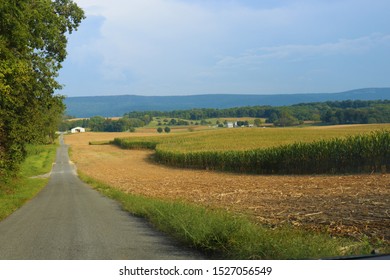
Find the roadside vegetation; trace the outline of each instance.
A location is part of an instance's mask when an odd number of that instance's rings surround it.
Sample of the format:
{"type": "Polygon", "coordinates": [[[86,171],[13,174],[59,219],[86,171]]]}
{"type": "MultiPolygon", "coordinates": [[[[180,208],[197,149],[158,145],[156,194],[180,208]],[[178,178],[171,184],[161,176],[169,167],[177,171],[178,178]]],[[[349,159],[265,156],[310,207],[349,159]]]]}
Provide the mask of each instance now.
{"type": "Polygon", "coordinates": [[[170,201],[125,193],[115,188],[91,178],[79,172],[80,177],[86,182],[105,195],[120,202],[124,209],[137,216],[146,218],[158,229],[172,236],[182,243],[204,253],[209,257],[215,259],[315,259],[348,255],[356,255],[369,254],[372,248],[367,240],[355,241],[345,238],[335,238],[320,232],[311,232],[286,226],[276,227],[269,227],[256,224],[244,216],[227,212],[223,210],[209,209],[204,207],[178,201],[170,201]]]}
{"type": "Polygon", "coordinates": [[[27,157],[21,165],[20,170],[17,175],[4,181],[5,180],[0,180],[0,220],[2,220],[19,208],[27,201],[34,197],[47,183],[48,179],[43,177],[33,178],[33,177],[48,173],[51,169],[55,158],[57,145],[27,145],[27,157]]]}
{"type": "Polygon", "coordinates": [[[62,1],[40,0],[33,1],[27,0],[1,0],[0,5],[0,157],[0,179],[11,178],[17,174],[20,165],[27,155],[27,145],[32,144],[53,143],[55,139],[55,133],[60,122],[65,108],[63,101],[64,97],[54,93],[63,86],[57,81],[58,74],[66,57],[67,37],[76,30],[84,17],[84,12],[71,0],[62,1]]]}

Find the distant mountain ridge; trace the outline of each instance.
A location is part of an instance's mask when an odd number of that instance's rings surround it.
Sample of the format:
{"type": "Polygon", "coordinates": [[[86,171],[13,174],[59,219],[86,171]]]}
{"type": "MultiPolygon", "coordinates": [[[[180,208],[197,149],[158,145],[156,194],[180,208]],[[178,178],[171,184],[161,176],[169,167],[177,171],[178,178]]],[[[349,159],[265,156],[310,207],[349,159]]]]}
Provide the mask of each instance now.
{"type": "Polygon", "coordinates": [[[132,111],[165,111],[180,110],[198,108],[215,108],[220,109],[247,106],[267,105],[274,106],[283,106],[303,103],[333,101],[350,100],[390,100],[390,88],[365,88],[336,93],[322,93],[290,94],[261,95],[243,94],[209,94],[182,96],[150,96],[128,95],[101,96],[79,97],[69,97],[64,100],[67,107],[66,114],[80,118],[96,116],[110,117],[119,116],[132,111]]]}

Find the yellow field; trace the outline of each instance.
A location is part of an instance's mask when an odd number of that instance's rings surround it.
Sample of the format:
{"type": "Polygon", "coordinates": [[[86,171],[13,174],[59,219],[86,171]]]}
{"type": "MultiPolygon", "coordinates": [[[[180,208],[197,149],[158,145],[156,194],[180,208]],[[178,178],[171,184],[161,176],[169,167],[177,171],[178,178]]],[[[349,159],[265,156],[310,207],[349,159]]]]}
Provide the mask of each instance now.
{"type": "Polygon", "coordinates": [[[130,138],[137,137],[137,140],[155,141],[161,143],[159,147],[166,150],[181,152],[208,151],[245,150],[257,149],[287,144],[295,142],[310,142],[318,140],[340,137],[362,133],[380,129],[390,129],[390,124],[375,124],[371,125],[351,125],[329,126],[318,126],[286,128],[241,128],[219,129],[218,128],[201,131],[188,132],[186,129],[174,130],[169,134],[164,133],[160,135],[156,133],[142,134],[140,138],[137,133],[130,135],[130,138]]]}

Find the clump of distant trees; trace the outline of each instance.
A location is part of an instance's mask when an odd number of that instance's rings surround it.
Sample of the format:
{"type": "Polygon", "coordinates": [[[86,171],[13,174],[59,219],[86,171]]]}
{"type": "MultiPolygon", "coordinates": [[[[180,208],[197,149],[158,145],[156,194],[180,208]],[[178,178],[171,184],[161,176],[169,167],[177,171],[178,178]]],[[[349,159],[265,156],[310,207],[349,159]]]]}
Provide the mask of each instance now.
{"type": "Polygon", "coordinates": [[[56,79],[62,64],[66,56],[67,36],[76,30],[84,17],[83,11],[72,0],[0,0],[0,7],[0,180],[15,173],[26,155],[26,145],[30,143],[39,143],[52,142],[64,110],[63,97],[53,93],[62,87],[56,79]]]}
{"type": "Polygon", "coordinates": [[[167,126],[163,129],[162,127],[158,127],[157,130],[158,133],[162,133],[164,131],[166,133],[170,133],[171,130],[170,127],[167,126]]]}
{"type": "Polygon", "coordinates": [[[88,127],[92,130],[90,131],[99,132],[115,132],[134,131],[135,128],[144,126],[148,124],[140,119],[123,117],[118,120],[107,119],[102,117],[97,116],[89,119],[89,122],[88,127]]]}
{"type": "Polygon", "coordinates": [[[89,128],[92,132],[123,132],[127,131],[134,132],[136,127],[142,127],[150,123],[152,119],[150,116],[146,115],[140,118],[130,118],[126,116],[117,120],[109,119],[111,118],[106,118],[99,116],[92,117],[88,119],[70,120],[64,120],[59,126],[59,131],[67,131],[74,127],[80,126],[85,128],[89,128]]]}

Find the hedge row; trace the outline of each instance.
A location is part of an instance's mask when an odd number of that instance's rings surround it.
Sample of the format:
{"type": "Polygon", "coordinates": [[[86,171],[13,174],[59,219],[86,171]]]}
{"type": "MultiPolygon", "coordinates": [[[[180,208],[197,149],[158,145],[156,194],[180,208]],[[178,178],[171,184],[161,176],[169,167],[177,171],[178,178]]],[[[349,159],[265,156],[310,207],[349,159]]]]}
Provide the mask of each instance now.
{"type": "Polygon", "coordinates": [[[129,139],[123,138],[116,138],[112,141],[109,143],[117,146],[123,149],[148,149],[155,150],[158,143],[159,142],[147,141],[129,141],[129,139]]]}

